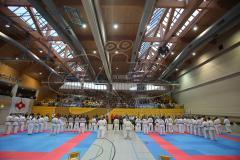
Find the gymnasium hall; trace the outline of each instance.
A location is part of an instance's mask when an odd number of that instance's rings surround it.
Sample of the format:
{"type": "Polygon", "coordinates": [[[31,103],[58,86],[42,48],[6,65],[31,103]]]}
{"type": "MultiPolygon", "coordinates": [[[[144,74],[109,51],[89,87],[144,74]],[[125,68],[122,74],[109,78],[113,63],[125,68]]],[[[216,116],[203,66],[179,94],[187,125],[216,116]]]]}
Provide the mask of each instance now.
{"type": "Polygon", "coordinates": [[[235,0],[0,0],[0,160],[240,160],[240,0],[235,0]]]}

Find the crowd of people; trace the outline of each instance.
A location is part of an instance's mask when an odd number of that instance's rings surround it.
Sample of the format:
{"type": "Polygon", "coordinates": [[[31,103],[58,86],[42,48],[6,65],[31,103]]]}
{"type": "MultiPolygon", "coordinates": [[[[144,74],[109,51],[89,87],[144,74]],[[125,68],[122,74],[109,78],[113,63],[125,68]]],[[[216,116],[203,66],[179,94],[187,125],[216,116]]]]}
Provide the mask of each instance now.
{"type": "Polygon", "coordinates": [[[227,116],[223,122],[217,117],[213,118],[203,116],[187,117],[176,117],[174,120],[171,116],[166,117],[162,116],[144,116],[140,117],[134,116],[120,116],[116,115],[111,117],[111,119],[108,123],[108,116],[97,117],[97,115],[90,119],[88,116],[78,115],[70,115],[66,116],[60,115],[52,115],[51,118],[47,115],[43,116],[38,114],[39,115],[29,114],[31,115],[15,114],[11,114],[6,117],[6,123],[5,121],[6,128],[5,133],[8,134],[22,132],[26,130],[29,135],[46,131],[50,131],[50,135],[55,135],[61,133],[65,131],[70,131],[77,132],[81,134],[87,130],[92,131],[98,131],[98,137],[103,138],[107,130],[111,129],[115,132],[120,130],[124,131],[124,138],[130,138],[132,131],[138,132],[142,132],[147,135],[150,132],[155,132],[161,135],[170,134],[175,132],[182,133],[186,133],[211,139],[212,140],[216,140],[216,134],[222,134],[224,127],[226,132],[230,133],[232,132],[230,127],[231,125],[227,116]],[[108,124],[112,122],[112,129],[108,124]]]}

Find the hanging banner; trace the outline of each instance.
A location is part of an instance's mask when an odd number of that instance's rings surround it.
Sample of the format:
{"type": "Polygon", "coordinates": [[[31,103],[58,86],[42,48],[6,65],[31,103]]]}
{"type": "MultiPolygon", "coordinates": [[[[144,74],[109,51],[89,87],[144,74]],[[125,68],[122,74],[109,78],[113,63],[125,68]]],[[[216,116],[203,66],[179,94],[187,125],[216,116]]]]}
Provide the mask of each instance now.
{"type": "Polygon", "coordinates": [[[27,98],[16,97],[12,97],[12,102],[11,106],[10,113],[24,113],[24,114],[28,112],[29,111],[29,107],[30,105],[31,99],[27,98]]]}

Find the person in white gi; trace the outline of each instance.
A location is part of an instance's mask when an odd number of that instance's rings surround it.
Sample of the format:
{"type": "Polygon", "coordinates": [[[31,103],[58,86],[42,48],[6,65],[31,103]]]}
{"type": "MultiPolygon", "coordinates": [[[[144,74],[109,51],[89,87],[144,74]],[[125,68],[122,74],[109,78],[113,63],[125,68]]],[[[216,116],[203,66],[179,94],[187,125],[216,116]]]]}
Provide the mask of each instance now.
{"type": "Polygon", "coordinates": [[[179,133],[184,133],[184,123],[182,118],[180,117],[177,121],[179,129],[178,128],[179,133]]]}
{"type": "Polygon", "coordinates": [[[27,124],[28,126],[27,127],[28,135],[31,135],[33,133],[34,127],[33,115],[30,115],[27,119],[27,124]]]}
{"type": "Polygon", "coordinates": [[[125,139],[130,138],[131,138],[131,134],[130,136],[132,128],[132,124],[129,119],[126,119],[125,124],[125,139]]]}
{"type": "Polygon", "coordinates": [[[216,134],[221,134],[222,133],[222,129],[220,128],[222,128],[221,121],[217,116],[214,120],[214,125],[216,132],[216,134]]]}
{"type": "Polygon", "coordinates": [[[165,126],[164,117],[163,117],[159,119],[160,131],[160,135],[166,134],[165,133],[165,126]]]}
{"type": "Polygon", "coordinates": [[[144,134],[148,134],[148,128],[149,130],[148,124],[148,120],[144,117],[143,116],[142,122],[143,132],[144,134]]]}
{"type": "Polygon", "coordinates": [[[216,131],[214,125],[214,123],[211,118],[208,118],[208,124],[209,136],[211,140],[216,140],[216,131]]]}
{"type": "Polygon", "coordinates": [[[48,130],[49,126],[48,122],[49,124],[49,117],[46,115],[44,118],[44,130],[48,130]]]}
{"type": "Polygon", "coordinates": [[[20,119],[19,118],[16,114],[14,117],[13,127],[14,129],[14,134],[16,134],[19,130],[19,124],[20,126],[19,122],[20,124],[20,119]]]}
{"type": "Polygon", "coordinates": [[[227,116],[226,116],[224,120],[224,123],[225,129],[227,133],[231,133],[232,131],[230,127],[231,127],[230,121],[229,120],[227,116]]]}
{"type": "Polygon", "coordinates": [[[95,131],[97,130],[97,121],[95,117],[93,117],[92,120],[92,130],[95,131]]]}
{"type": "Polygon", "coordinates": [[[193,118],[189,118],[188,120],[189,128],[189,133],[192,134],[193,134],[194,130],[193,120],[195,120],[193,118]]]}
{"type": "Polygon", "coordinates": [[[39,132],[43,132],[44,128],[44,118],[41,116],[39,116],[39,121],[38,119],[39,123],[39,132]]]}
{"type": "Polygon", "coordinates": [[[208,138],[208,123],[205,118],[204,118],[202,123],[200,127],[202,131],[204,138],[208,138]]]}
{"type": "Polygon", "coordinates": [[[73,124],[74,120],[73,117],[70,116],[68,120],[68,130],[73,130],[73,124]]]}
{"type": "Polygon", "coordinates": [[[105,122],[102,117],[97,123],[98,127],[99,127],[98,132],[98,138],[103,138],[104,137],[105,129],[105,122]]]}
{"type": "Polygon", "coordinates": [[[20,115],[19,122],[20,120],[20,131],[23,132],[25,128],[25,125],[26,119],[24,115],[20,115]]]}
{"type": "Polygon", "coordinates": [[[80,120],[78,116],[75,117],[74,126],[74,131],[78,131],[79,133],[79,122],[80,120]]]}
{"type": "Polygon", "coordinates": [[[113,122],[114,126],[114,134],[116,130],[117,132],[119,129],[119,119],[117,118],[115,118],[113,122]]]}
{"type": "Polygon", "coordinates": [[[169,120],[168,117],[165,119],[166,131],[167,132],[169,132],[169,128],[168,123],[169,125],[168,120],[169,120]]]}
{"type": "Polygon", "coordinates": [[[148,119],[149,132],[153,132],[153,119],[150,115],[148,119]]]}
{"type": "Polygon", "coordinates": [[[81,117],[80,120],[80,126],[79,133],[84,133],[85,132],[85,128],[86,124],[85,126],[86,122],[86,119],[83,117],[81,117]]]}
{"type": "Polygon", "coordinates": [[[52,126],[51,133],[52,135],[56,135],[57,131],[57,127],[58,119],[57,117],[53,117],[52,120],[52,126]]]}
{"type": "Polygon", "coordinates": [[[36,117],[35,115],[33,119],[34,125],[33,133],[38,133],[39,131],[39,122],[37,114],[36,117]]]}
{"type": "Polygon", "coordinates": [[[105,128],[104,128],[106,132],[108,126],[106,118],[103,118],[104,124],[105,124],[105,128]]]}
{"type": "Polygon", "coordinates": [[[58,118],[57,125],[57,129],[56,133],[59,134],[61,131],[61,126],[62,122],[60,118],[58,118]]]}
{"type": "Polygon", "coordinates": [[[184,126],[183,127],[183,132],[187,132],[187,130],[188,122],[186,117],[185,116],[182,120],[184,126]]]}
{"type": "Polygon", "coordinates": [[[141,132],[141,123],[142,123],[141,119],[137,117],[135,121],[136,126],[135,129],[136,132],[141,132]]]}
{"type": "Polygon", "coordinates": [[[60,132],[64,132],[65,128],[65,122],[66,124],[65,120],[65,117],[61,116],[60,119],[61,120],[60,123],[60,132]]]}
{"type": "Polygon", "coordinates": [[[196,119],[197,127],[197,134],[198,136],[202,136],[202,133],[201,128],[202,122],[201,117],[198,117],[197,121],[196,119]]]}
{"type": "Polygon", "coordinates": [[[159,117],[156,117],[155,122],[155,133],[156,131],[159,135],[160,133],[160,121],[159,117]]]}
{"type": "Polygon", "coordinates": [[[168,131],[169,133],[173,133],[173,121],[171,117],[169,115],[168,122],[168,131]]]}
{"type": "Polygon", "coordinates": [[[6,117],[5,126],[5,132],[7,135],[11,133],[13,128],[14,116],[13,118],[12,114],[10,114],[6,117]]]}
{"type": "Polygon", "coordinates": [[[199,135],[196,133],[198,133],[197,129],[198,131],[198,126],[196,118],[193,118],[192,122],[193,126],[193,134],[195,135],[199,135]]]}

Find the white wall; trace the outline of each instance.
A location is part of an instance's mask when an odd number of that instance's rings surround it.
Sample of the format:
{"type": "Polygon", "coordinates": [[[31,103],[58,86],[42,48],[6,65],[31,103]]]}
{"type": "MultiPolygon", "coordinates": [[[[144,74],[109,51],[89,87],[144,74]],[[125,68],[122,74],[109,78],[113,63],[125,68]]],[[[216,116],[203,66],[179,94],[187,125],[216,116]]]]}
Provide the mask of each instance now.
{"type": "MultiPolygon", "coordinates": [[[[180,104],[184,104],[187,113],[191,112],[193,114],[220,115],[236,116],[240,117],[240,45],[232,49],[209,62],[203,65],[180,77],[178,80],[181,86],[178,92],[176,92],[175,97],[180,104]],[[235,72],[235,76],[228,76],[228,75],[234,74],[235,72]],[[205,84],[199,87],[195,87],[202,84],[205,84]],[[224,77],[224,79],[220,79],[224,77]]],[[[240,41],[240,29],[234,30],[222,36],[222,39],[219,40],[217,45],[207,49],[203,55],[196,60],[193,66],[201,63],[211,57],[220,53],[217,46],[222,43],[225,50],[232,46],[240,41]]]]}

